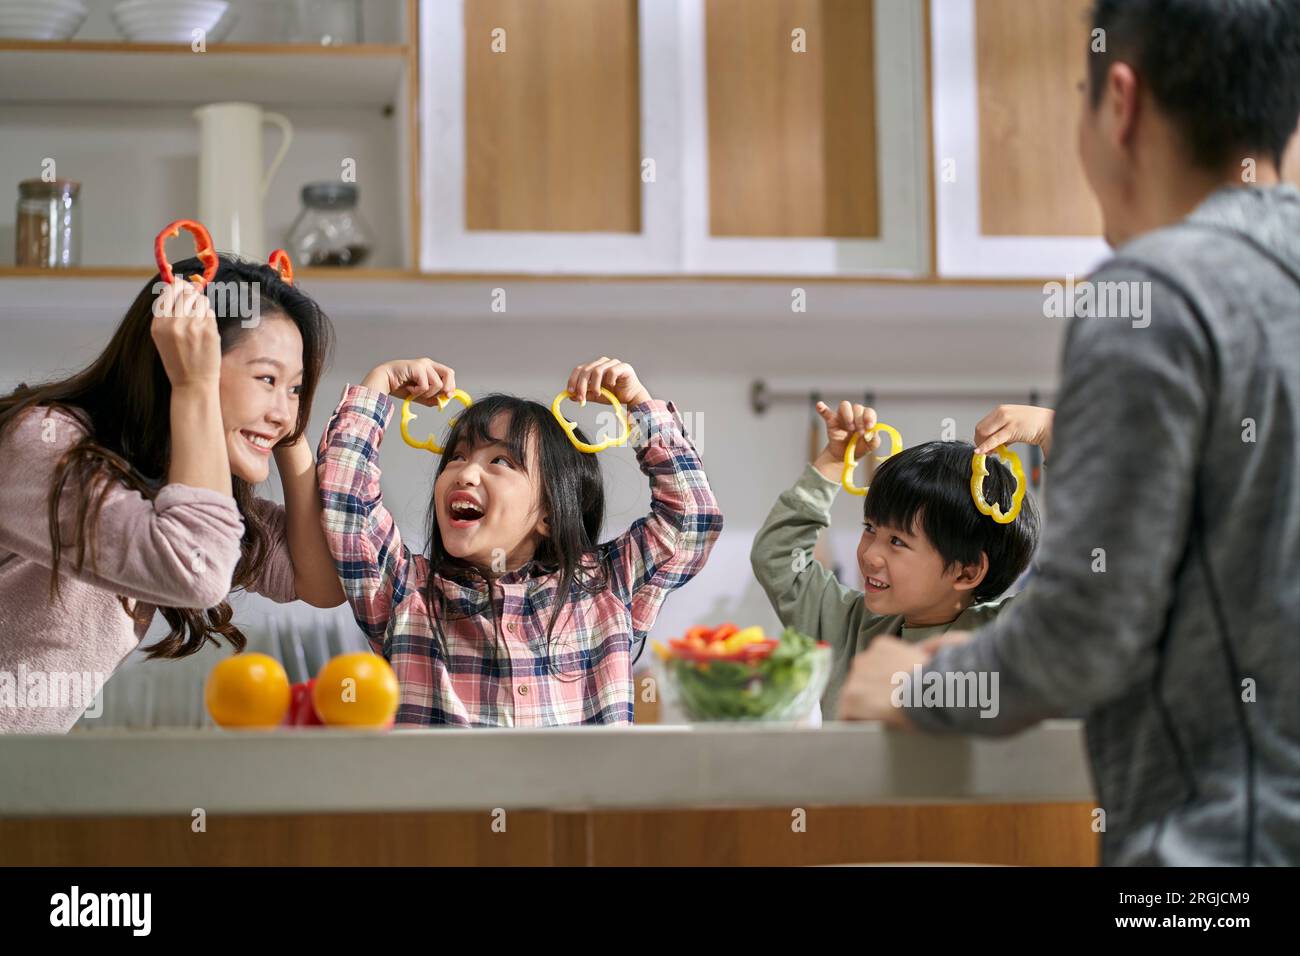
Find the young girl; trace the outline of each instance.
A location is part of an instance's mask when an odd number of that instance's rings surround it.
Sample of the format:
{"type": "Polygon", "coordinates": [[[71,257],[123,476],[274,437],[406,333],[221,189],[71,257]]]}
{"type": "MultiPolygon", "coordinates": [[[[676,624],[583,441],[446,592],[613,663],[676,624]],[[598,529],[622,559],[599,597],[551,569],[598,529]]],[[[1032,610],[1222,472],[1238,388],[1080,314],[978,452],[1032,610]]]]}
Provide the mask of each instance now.
{"type": "MultiPolygon", "coordinates": [[[[322,532],[311,450],[304,435],[313,393],[329,352],[330,322],[311,298],[283,282],[271,267],[222,255],[212,285],[232,293],[225,301],[260,303],[257,315],[217,314],[208,298],[182,277],[204,269],[197,258],[175,263],[176,282],[165,287],[156,275],[142,288],[98,359],[77,373],[0,395],[0,669],[0,678],[20,673],[109,675],[138,644],[158,611],[170,628],[149,650],[152,657],[181,658],[220,638],[241,650],[245,643],[225,598],[234,587],[257,592],[283,603],[300,598],[320,607],[337,606],[343,599],[322,532]],[[255,496],[252,489],[267,478],[274,457],[287,503],[284,507],[255,496]]],[[[10,700],[0,694],[0,732],[61,732],[70,729],[90,700],[10,700]]]]}
{"type": "Polygon", "coordinates": [[[505,395],[485,396],[460,413],[445,443],[433,486],[426,554],[411,554],[382,501],[377,453],[395,406],[388,393],[428,405],[456,389],[453,370],[428,358],[388,362],[372,370],[361,386],[348,386],[321,442],[318,471],[327,539],[355,617],[377,651],[391,662],[402,686],[398,725],[521,726],[632,722],[631,646],[646,637],[666,596],[700,571],[723,523],[699,459],[672,404],[652,399],[629,364],[605,357],[574,369],[567,386],[568,396],[603,402],[601,386],[613,392],[639,424],[637,458],[651,485],[652,511],[611,542],[597,544],[605,508],[597,456],[578,451],[545,405],[505,395]]]}

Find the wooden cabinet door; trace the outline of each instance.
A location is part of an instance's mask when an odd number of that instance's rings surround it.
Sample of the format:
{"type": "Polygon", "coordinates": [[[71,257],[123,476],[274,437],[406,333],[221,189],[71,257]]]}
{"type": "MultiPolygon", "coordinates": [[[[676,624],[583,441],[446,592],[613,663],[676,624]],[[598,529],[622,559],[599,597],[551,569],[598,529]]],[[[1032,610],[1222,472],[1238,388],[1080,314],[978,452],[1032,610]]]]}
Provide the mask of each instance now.
{"type": "Polygon", "coordinates": [[[1076,151],[1077,122],[1085,101],[1082,89],[1090,40],[1089,23],[1090,0],[931,0],[931,21],[937,265],[940,274],[952,276],[1055,276],[1086,273],[1109,253],[1101,235],[1100,212],[1086,182],[1076,151]]]}
{"type": "Polygon", "coordinates": [[[682,12],[685,195],[684,224],[686,269],[694,272],[858,275],[927,272],[929,209],[924,172],[926,167],[924,9],[920,4],[890,0],[680,0],[682,12]]]}
{"type": "Polygon", "coordinates": [[[645,273],[675,271],[680,243],[672,187],[677,161],[674,2],[655,0],[420,0],[422,130],[421,268],[428,270],[645,273]],[[656,177],[645,176],[646,159],[652,159],[656,177]]]}

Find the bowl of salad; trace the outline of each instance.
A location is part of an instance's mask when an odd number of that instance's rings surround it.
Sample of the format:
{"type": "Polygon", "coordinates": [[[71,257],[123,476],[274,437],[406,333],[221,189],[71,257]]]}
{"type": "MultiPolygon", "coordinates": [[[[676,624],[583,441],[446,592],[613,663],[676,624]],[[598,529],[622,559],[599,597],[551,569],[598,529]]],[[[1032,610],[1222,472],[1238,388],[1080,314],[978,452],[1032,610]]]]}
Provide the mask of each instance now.
{"type": "Polygon", "coordinates": [[[715,628],[692,627],[684,636],[652,644],[664,677],[661,682],[669,704],[679,709],[690,721],[756,721],[801,722],[808,718],[825,689],[830,673],[831,655],[829,646],[788,627],[779,637],[769,637],[759,625],[742,629],[729,622],[715,628]]]}

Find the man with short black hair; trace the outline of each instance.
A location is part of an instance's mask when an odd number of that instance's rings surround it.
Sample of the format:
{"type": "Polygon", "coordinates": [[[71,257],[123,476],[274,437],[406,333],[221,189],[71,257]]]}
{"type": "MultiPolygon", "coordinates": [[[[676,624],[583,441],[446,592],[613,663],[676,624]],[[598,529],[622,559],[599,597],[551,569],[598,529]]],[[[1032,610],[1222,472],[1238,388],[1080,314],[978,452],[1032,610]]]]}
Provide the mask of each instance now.
{"type": "Polygon", "coordinates": [[[1009,610],[985,628],[920,649],[880,637],[859,656],[841,697],[841,714],[940,731],[1010,733],[1047,717],[1086,713],[1087,740],[1103,823],[1102,860],[1109,864],[1300,864],[1300,191],[1278,180],[1283,154],[1300,121],[1300,0],[1098,0],[1093,31],[1106,48],[1092,54],[1079,139],[1082,164],[1103,211],[1106,238],[1117,250],[1091,282],[1136,283],[1149,294],[1147,322],[1081,316],[1067,331],[1039,572],[1009,610]],[[920,662],[928,673],[997,672],[1001,691],[997,718],[953,705],[899,709],[890,705],[894,678],[920,662]]]}

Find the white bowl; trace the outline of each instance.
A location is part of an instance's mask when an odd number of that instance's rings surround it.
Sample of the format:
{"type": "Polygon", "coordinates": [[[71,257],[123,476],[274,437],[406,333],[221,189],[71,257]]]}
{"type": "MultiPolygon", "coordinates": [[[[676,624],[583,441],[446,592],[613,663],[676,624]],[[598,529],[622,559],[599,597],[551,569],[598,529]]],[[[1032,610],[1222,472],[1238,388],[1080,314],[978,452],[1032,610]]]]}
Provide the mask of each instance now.
{"type": "Polygon", "coordinates": [[[65,40],[76,34],[87,14],[46,12],[43,16],[17,12],[9,12],[0,7],[0,37],[12,39],[27,39],[53,41],[65,40]]]}
{"type": "Polygon", "coordinates": [[[44,12],[67,14],[74,14],[84,16],[89,12],[84,0],[0,0],[0,13],[18,10],[33,10],[44,12]]]}
{"type": "MultiPolygon", "coordinates": [[[[210,41],[218,41],[217,28],[231,6],[224,0],[181,0],[169,3],[158,0],[124,0],[110,11],[115,24],[122,35],[132,42],[167,42],[190,43],[195,29],[203,30],[210,41]]],[[[230,24],[226,23],[223,28],[228,30],[230,24]]]]}
{"type": "Polygon", "coordinates": [[[132,12],[144,9],[164,10],[169,9],[210,9],[215,6],[224,5],[228,0],[119,0],[113,7],[122,12],[132,12]]]}
{"type": "Polygon", "coordinates": [[[77,31],[79,24],[64,28],[45,25],[35,27],[0,23],[0,39],[30,40],[45,41],[62,41],[70,39],[77,31]]]}
{"type": "Polygon", "coordinates": [[[228,6],[228,0],[119,0],[114,8],[126,12],[142,9],[212,8],[218,6],[228,6]]]}
{"type": "Polygon", "coordinates": [[[122,0],[113,9],[113,14],[121,16],[147,14],[165,21],[216,16],[224,12],[229,5],[228,0],[176,0],[176,2],[161,2],[161,0],[122,0]]]}
{"type": "Polygon", "coordinates": [[[86,17],[85,12],[53,10],[42,10],[22,7],[8,8],[0,7],[0,19],[30,21],[58,24],[73,22],[78,22],[86,17]]]}
{"type": "Polygon", "coordinates": [[[0,9],[0,20],[10,21],[35,22],[57,24],[76,21],[82,18],[85,14],[70,13],[54,11],[35,11],[16,9],[12,10],[0,9]]]}

